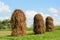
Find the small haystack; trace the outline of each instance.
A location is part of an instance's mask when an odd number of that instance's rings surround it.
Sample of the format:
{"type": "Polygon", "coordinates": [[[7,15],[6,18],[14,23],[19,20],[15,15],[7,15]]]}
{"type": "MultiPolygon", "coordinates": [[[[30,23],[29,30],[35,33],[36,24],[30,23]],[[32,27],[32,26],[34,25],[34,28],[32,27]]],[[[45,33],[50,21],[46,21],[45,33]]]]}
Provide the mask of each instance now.
{"type": "Polygon", "coordinates": [[[46,31],[53,31],[54,30],[54,26],[52,17],[48,16],[46,19],[46,31]]]}
{"type": "Polygon", "coordinates": [[[45,33],[45,26],[43,18],[41,14],[36,14],[34,17],[34,33],[36,34],[40,34],[45,33]]]}

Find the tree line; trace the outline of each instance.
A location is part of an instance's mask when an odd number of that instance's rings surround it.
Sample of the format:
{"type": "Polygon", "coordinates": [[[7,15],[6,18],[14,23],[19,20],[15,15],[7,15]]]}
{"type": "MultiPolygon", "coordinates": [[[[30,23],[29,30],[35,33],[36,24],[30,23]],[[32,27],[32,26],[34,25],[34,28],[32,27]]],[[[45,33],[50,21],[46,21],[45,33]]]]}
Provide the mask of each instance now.
{"type": "Polygon", "coordinates": [[[8,19],[3,20],[1,21],[0,19],[0,29],[5,29],[10,28],[10,20],[8,19]]]}

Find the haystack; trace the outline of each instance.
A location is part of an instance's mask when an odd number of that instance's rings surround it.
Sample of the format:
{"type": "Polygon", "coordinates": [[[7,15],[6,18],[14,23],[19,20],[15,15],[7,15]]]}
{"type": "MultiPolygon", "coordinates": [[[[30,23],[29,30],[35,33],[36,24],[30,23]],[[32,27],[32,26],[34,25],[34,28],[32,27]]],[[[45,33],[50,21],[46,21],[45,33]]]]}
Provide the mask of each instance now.
{"type": "Polygon", "coordinates": [[[41,34],[45,33],[45,27],[43,18],[41,14],[36,14],[34,17],[34,33],[37,34],[41,34]]]}
{"type": "Polygon", "coordinates": [[[25,15],[23,11],[19,9],[16,9],[13,13],[11,17],[11,25],[12,31],[11,35],[14,36],[22,36],[26,34],[26,19],[25,15]]]}
{"type": "Polygon", "coordinates": [[[48,16],[46,19],[46,31],[53,31],[54,30],[54,26],[52,17],[48,16]]]}

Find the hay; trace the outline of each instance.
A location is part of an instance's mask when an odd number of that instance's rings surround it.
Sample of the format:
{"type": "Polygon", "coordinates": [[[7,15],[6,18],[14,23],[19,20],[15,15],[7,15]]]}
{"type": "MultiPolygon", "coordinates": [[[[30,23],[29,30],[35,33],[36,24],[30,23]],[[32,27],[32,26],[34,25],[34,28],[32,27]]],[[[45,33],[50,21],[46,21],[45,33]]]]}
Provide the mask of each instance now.
{"type": "Polygon", "coordinates": [[[26,34],[26,19],[25,15],[23,11],[19,9],[16,9],[13,13],[11,17],[11,25],[12,31],[11,35],[14,36],[22,36],[26,34]]]}
{"type": "Polygon", "coordinates": [[[54,30],[54,26],[52,17],[48,16],[46,19],[46,31],[53,31],[54,30]]]}
{"type": "Polygon", "coordinates": [[[45,27],[43,18],[41,14],[36,14],[34,17],[34,29],[33,30],[35,34],[41,34],[45,33],[45,27]]]}

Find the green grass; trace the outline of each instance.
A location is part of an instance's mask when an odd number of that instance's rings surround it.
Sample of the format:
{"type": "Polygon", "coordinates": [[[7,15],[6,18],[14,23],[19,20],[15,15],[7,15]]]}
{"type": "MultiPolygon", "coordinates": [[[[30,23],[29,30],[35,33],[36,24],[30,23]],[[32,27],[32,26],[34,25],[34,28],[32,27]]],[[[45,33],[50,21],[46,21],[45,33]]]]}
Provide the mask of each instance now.
{"type": "Polygon", "coordinates": [[[44,34],[40,34],[34,35],[33,31],[27,31],[27,35],[23,36],[15,37],[17,36],[10,36],[11,31],[0,31],[0,40],[60,40],[60,27],[55,27],[55,30],[52,32],[45,32],[44,34]],[[3,33],[4,33],[4,34],[3,35],[3,33]]]}

